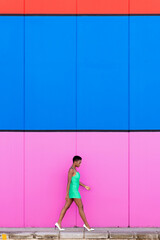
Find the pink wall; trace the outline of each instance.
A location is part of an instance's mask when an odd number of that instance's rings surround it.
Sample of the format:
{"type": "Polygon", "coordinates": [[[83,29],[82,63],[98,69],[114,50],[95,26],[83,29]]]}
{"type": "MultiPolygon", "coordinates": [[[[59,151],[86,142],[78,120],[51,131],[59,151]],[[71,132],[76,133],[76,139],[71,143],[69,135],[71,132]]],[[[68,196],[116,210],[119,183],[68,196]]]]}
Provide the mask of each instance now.
{"type": "Polygon", "coordinates": [[[0,189],[0,227],[23,227],[24,225],[23,218],[24,220],[24,132],[0,132],[0,189]]]}
{"type": "Polygon", "coordinates": [[[130,175],[131,180],[130,185],[130,209],[131,215],[130,220],[131,226],[138,226],[151,227],[149,226],[160,227],[160,190],[159,192],[160,187],[159,182],[160,184],[160,171],[159,173],[160,165],[160,132],[131,132],[130,135],[130,175]]]}
{"type": "MultiPolygon", "coordinates": [[[[140,227],[159,226],[160,212],[159,205],[160,197],[159,186],[160,176],[159,172],[160,162],[159,160],[160,150],[159,146],[160,136],[159,132],[69,132],[0,132],[0,151],[1,163],[0,186],[1,197],[0,200],[0,227],[54,227],[54,224],[58,219],[61,209],[65,203],[65,198],[67,183],[67,175],[69,167],[72,165],[72,159],[75,154],[82,156],[82,164],[79,169],[81,182],[91,187],[90,192],[80,186],[80,191],[84,208],[88,221],[92,227],[129,227],[127,225],[140,227]]],[[[62,227],[74,227],[75,225],[82,227],[82,221],[74,201],[73,204],[67,212],[62,223],[62,227]]]]}

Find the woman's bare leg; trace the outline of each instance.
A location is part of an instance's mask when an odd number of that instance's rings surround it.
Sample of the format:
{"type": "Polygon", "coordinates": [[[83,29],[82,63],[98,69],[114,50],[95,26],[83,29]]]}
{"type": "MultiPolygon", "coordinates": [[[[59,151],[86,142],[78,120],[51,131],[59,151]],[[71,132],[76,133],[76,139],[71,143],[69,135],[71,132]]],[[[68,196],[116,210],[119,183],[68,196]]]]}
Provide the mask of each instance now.
{"type": "Polygon", "coordinates": [[[67,199],[65,205],[61,211],[60,216],[58,222],[58,223],[61,228],[61,223],[64,216],[67,210],[71,205],[73,201],[73,198],[69,198],[68,201],[67,199]]]}
{"type": "Polygon", "coordinates": [[[77,206],[78,206],[79,212],[79,213],[81,217],[84,222],[84,223],[90,230],[90,227],[87,221],[84,211],[84,209],[81,198],[74,198],[74,200],[77,206]]]}

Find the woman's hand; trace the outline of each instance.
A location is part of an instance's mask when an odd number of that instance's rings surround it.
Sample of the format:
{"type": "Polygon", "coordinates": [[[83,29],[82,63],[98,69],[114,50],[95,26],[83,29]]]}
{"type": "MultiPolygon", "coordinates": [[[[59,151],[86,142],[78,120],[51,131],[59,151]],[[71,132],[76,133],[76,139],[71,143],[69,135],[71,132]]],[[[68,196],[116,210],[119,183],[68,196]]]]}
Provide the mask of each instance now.
{"type": "Polygon", "coordinates": [[[66,194],[65,200],[67,200],[68,202],[69,198],[69,194],[66,194]]]}
{"type": "Polygon", "coordinates": [[[90,187],[89,186],[85,186],[86,189],[89,190],[90,190],[90,187]]]}

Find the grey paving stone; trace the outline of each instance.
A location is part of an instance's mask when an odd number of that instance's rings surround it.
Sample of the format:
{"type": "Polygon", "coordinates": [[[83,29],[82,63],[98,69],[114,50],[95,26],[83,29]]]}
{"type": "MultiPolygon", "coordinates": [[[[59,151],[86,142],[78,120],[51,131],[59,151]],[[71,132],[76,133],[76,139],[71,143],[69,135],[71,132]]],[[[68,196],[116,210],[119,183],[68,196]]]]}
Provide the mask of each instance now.
{"type": "MultiPolygon", "coordinates": [[[[123,238],[123,240],[131,240],[131,238],[123,238]]],[[[114,240],[121,240],[118,238],[114,238],[114,240]]],[[[132,240],[137,240],[137,238],[132,238],[132,240]]],[[[109,237],[108,240],[110,239],[109,237]]]]}
{"type": "Polygon", "coordinates": [[[83,239],[83,231],[82,230],[80,231],[74,230],[76,231],[67,231],[63,230],[65,231],[60,231],[60,238],[71,239],[69,238],[74,239],[72,238],[77,239],[83,239]]]}
{"type": "Polygon", "coordinates": [[[85,229],[85,234],[84,235],[85,239],[95,239],[93,240],[98,239],[104,239],[108,238],[108,232],[107,231],[103,231],[103,232],[99,230],[98,232],[98,230],[90,231],[90,232],[86,230],[85,229]]]}
{"type": "Polygon", "coordinates": [[[83,238],[65,238],[65,240],[83,240],[83,238]]]}
{"type": "Polygon", "coordinates": [[[137,239],[158,239],[158,234],[154,232],[149,232],[151,233],[147,232],[136,232],[136,235],[137,239]]]}
{"type": "Polygon", "coordinates": [[[54,239],[52,238],[57,239],[59,238],[59,230],[54,230],[56,231],[48,232],[50,231],[46,232],[36,232],[34,233],[34,237],[37,239],[46,239],[50,238],[54,239]]]}
{"type": "Polygon", "coordinates": [[[137,232],[154,232],[160,230],[160,228],[158,227],[141,227],[143,228],[139,227],[131,227],[129,228],[128,229],[128,230],[131,229],[135,230],[137,232]]]}
{"type": "MultiPolygon", "coordinates": [[[[62,228],[64,228],[65,230],[63,230],[68,232],[83,232],[84,231],[84,228],[78,227],[77,228],[68,228],[68,227],[64,227],[62,226],[62,228]]],[[[61,230],[60,232],[62,232],[61,230]]],[[[57,228],[57,229],[59,229],[57,228]]],[[[59,230],[58,231],[59,231],[59,230]]]]}
{"type": "Polygon", "coordinates": [[[23,238],[28,239],[33,239],[34,237],[34,233],[32,232],[23,232],[15,233],[13,232],[8,234],[10,239],[25,239],[23,238]]]}
{"type": "Polygon", "coordinates": [[[136,238],[134,233],[130,232],[131,233],[127,232],[123,231],[125,232],[123,232],[119,230],[120,231],[109,231],[109,238],[114,239],[131,239],[136,238]]]}

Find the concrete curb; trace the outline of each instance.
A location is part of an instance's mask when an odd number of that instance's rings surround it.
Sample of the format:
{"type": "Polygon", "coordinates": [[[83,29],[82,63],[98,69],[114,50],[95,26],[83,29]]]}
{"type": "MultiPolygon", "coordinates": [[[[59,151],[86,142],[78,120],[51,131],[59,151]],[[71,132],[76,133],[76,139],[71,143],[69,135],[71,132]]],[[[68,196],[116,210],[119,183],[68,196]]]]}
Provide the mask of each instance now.
{"type": "Polygon", "coordinates": [[[96,230],[90,232],[83,228],[78,227],[76,228],[65,228],[65,230],[64,231],[60,231],[56,228],[4,228],[0,228],[0,239],[4,239],[2,240],[8,239],[12,240],[19,239],[25,240],[30,239],[54,239],[75,240],[79,240],[84,239],[88,240],[103,239],[117,240],[121,239],[126,240],[160,240],[160,228],[98,228],[92,227],[96,230]]]}

